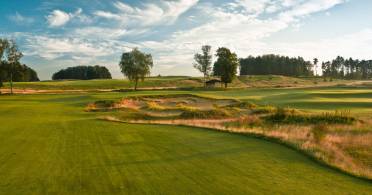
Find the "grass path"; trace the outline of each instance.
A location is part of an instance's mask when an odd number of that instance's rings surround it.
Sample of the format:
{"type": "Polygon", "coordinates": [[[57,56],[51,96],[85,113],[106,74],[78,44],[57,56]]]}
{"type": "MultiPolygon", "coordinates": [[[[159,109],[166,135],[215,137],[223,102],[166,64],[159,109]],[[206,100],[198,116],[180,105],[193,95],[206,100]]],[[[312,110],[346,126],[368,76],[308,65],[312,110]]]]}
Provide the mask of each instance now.
{"type": "MultiPolygon", "coordinates": [[[[349,176],[318,164],[295,151],[275,143],[239,135],[205,129],[177,126],[151,125],[137,125],[95,120],[102,113],[87,113],[82,110],[90,102],[98,99],[120,97],[134,94],[124,93],[99,93],[97,94],[60,95],[26,95],[0,96],[0,191],[4,194],[171,194],[369,194],[372,190],[372,183],[349,176]]],[[[230,96],[229,91],[214,96],[230,96]]],[[[242,94],[238,98],[247,97],[248,93],[242,94]]]]}

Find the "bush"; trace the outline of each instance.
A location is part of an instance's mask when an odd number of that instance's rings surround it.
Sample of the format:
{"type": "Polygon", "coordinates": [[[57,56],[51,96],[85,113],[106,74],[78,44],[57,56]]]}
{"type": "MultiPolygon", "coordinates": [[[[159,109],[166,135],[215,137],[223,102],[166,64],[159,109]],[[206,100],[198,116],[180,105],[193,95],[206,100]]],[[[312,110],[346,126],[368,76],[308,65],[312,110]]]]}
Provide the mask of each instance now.
{"type": "Polygon", "coordinates": [[[311,128],[311,133],[312,133],[314,141],[317,143],[319,143],[325,139],[326,134],[328,131],[328,126],[324,123],[321,123],[314,125],[312,129],[311,128]]]}
{"type": "Polygon", "coordinates": [[[214,109],[219,109],[219,107],[217,103],[213,103],[212,105],[214,109]]]}

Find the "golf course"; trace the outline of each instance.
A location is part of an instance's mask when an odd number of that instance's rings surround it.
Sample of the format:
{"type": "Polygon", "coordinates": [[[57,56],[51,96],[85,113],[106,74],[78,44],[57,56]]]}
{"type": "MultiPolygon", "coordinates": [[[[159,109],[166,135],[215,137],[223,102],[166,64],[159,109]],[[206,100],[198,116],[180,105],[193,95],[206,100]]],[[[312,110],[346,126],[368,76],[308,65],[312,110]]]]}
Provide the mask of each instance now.
{"type": "Polygon", "coordinates": [[[369,117],[372,110],[372,91],[371,87],[357,88],[327,87],[316,88],[254,89],[204,91],[156,90],[76,93],[70,94],[51,94],[47,93],[0,95],[0,191],[4,194],[369,194],[372,190],[372,182],[343,172],[312,159],[297,150],[278,143],[253,137],[248,134],[239,134],[213,129],[173,125],[135,124],[109,121],[98,119],[103,116],[114,116],[117,112],[89,112],[83,111],[90,102],[132,96],[182,94],[186,93],[214,98],[226,98],[250,101],[260,105],[281,106],[295,108],[304,112],[327,112],[336,109],[349,109],[358,117],[369,117]]]}

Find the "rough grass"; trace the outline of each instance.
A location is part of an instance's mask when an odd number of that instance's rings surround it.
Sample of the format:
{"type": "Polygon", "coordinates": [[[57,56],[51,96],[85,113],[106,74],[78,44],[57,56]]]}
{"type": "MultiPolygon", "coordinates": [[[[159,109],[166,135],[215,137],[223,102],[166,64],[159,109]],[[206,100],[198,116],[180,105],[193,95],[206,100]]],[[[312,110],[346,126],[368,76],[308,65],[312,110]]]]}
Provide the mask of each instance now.
{"type": "Polygon", "coordinates": [[[321,123],[334,124],[353,124],[358,121],[363,122],[364,121],[359,120],[352,116],[350,110],[346,110],[339,112],[339,110],[337,110],[333,113],[331,112],[327,112],[319,114],[296,114],[296,110],[294,109],[287,109],[280,107],[276,108],[276,109],[274,114],[272,114],[261,117],[263,119],[268,123],[293,124],[317,124],[321,123]]]}

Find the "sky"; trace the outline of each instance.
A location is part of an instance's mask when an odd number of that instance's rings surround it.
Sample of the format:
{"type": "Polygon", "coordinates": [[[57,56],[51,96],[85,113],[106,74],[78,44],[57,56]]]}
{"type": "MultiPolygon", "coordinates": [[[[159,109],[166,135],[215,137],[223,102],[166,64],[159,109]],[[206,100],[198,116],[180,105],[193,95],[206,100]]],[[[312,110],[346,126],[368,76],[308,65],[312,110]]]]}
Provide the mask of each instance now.
{"type": "MultiPolygon", "coordinates": [[[[41,80],[50,80],[53,74],[59,70],[78,65],[96,65],[107,66],[115,80],[124,78],[118,66],[122,53],[130,51],[136,47],[143,52],[153,55],[154,66],[151,72],[152,76],[160,75],[204,76],[192,66],[194,54],[201,53],[201,45],[211,45],[213,53],[220,47],[226,47],[237,54],[240,59],[251,55],[276,54],[294,57],[301,56],[308,61],[318,58],[320,62],[330,61],[340,55],[346,58],[363,59],[372,59],[372,23],[371,0],[150,0],[113,0],[56,0],[52,1],[22,0],[0,0],[0,38],[9,38],[14,37],[24,55],[21,62],[36,70],[41,80]]],[[[321,72],[319,65],[317,73],[321,72]]]]}

